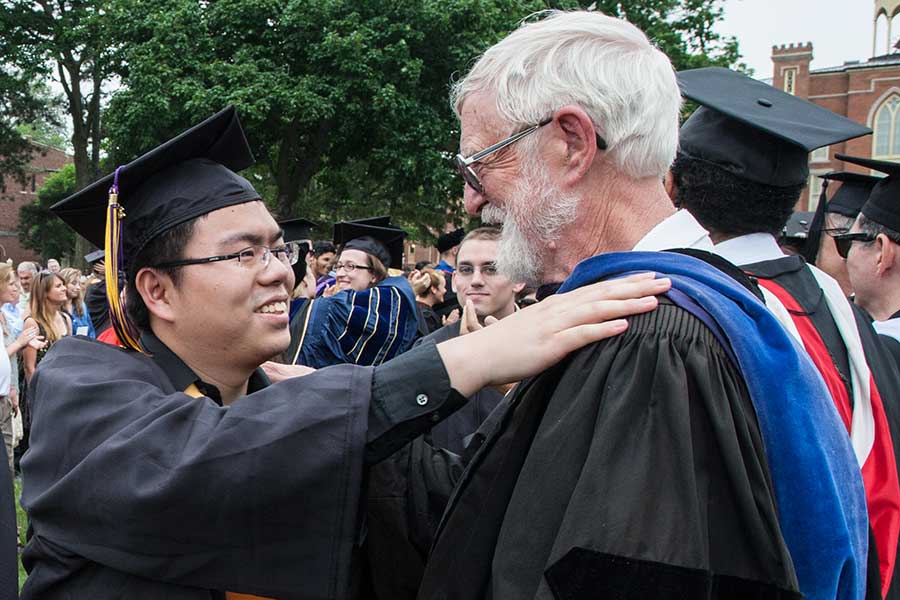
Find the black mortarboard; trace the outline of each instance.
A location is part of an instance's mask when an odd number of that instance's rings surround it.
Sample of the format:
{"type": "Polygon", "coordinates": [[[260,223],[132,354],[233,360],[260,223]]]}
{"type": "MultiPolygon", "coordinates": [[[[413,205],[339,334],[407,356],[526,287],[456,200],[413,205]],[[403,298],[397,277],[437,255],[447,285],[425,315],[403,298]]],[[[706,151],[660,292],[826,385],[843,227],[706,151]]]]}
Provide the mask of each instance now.
{"type": "Polygon", "coordinates": [[[900,231],[900,163],[842,155],[837,153],[836,158],[842,161],[855,164],[884,173],[888,176],[881,179],[872,189],[867,200],[861,209],[861,213],[871,220],[895,231],[900,231]]]}
{"type": "Polygon", "coordinates": [[[437,239],[436,247],[439,253],[444,253],[461,243],[466,233],[463,228],[457,228],[456,230],[442,234],[437,239]]]}
{"type": "Polygon", "coordinates": [[[855,219],[874,186],[882,178],[845,171],[835,171],[820,176],[823,181],[822,188],[807,240],[802,253],[807,262],[815,264],[818,255],[822,232],[825,225],[825,213],[832,213],[838,214],[855,219]],[[827,197],[828,185],[830,181],[837,181],[841,183],[840,187],[829,201],[827,197]]]}
{"type": "Polygon", "coordinates": [[[84,260],[89,264],[92,264],[98,261],[103,259],[105,253],[103,249],[97,250],[90,253],[84,256],[84,260]]]}
{"type": "Polygon", "coordinates": [[[284,241],[287,242],[310,239],[310,231],[318,226],[314,221],[302,218],[297,218],[278,222],[280,226],[284,231],[284,241]]]}
{"type": "Polygon", "coordinates": [[[126,318],[115,288],[122,260],[125,268],[148,242],[174,227],[194,218],[225,207],[259,199],[259,195],[247,180],[234,173],[255,163],[234,108],[230,106],[211,117],[51,207],[51,211],[92,243],[105,248],[105,263],[111,319],[120,341],[128,347],[139,349],[136,332],[126,318]]]}
{"type": "Polygon", "coordinates": [[[403,241],[406,236],[406,232],[390,223],[390,217],[387,216],[340,222],[334,225],[334,244],[343,245],[343,249],[357,249],[377,257],[386,267],[402,269],[403,259],[403,241]]]}
{"type": "Polygon", "coordinates": [[[812,211],[799,211],[792,213],[782,231],[781,238],[789,240],[805,240],[808,236],[810,224],[812,221],[814,214],[812,211]]]}
{"type": "Polygon", "coordinates": [[[713,164],[744,179],[771,186],[784,187],[806,183],[808,176],[808,153],[814,149],[871,133],[870,129],[833,112],[737,72],[722,67],[709,67],[678,72],[678,81],[684,96],[702,105],[682,126],[680,132],[680,154],[713,164]]]}
{"type": "Polygon", "coordinates": [[[858,215],[862,207],[868,199],[871,192],[875,185],[884,178],[847,171],[838,171],[825,174],[820,177],[827,181],[836,181],[841,182],[841,186],[827,202],[825,212],[835,213],[854,218],[858,215]]]}

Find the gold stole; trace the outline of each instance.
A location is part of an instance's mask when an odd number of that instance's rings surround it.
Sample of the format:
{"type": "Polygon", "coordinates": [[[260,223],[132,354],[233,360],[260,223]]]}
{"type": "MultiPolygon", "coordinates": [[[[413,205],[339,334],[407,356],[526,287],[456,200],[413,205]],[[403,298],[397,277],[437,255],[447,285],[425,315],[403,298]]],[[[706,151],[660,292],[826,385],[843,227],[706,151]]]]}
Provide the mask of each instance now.
{"type": "MultiPolygon", "coordinates": [[[[274,599],[251,595],[225,591],[226,600],[272,600],[274,599]]],[[[203,395],[199,390],[196,385],[192,383],[183,391],[187,395],[196,398],[202,397],[203,395]]]]}

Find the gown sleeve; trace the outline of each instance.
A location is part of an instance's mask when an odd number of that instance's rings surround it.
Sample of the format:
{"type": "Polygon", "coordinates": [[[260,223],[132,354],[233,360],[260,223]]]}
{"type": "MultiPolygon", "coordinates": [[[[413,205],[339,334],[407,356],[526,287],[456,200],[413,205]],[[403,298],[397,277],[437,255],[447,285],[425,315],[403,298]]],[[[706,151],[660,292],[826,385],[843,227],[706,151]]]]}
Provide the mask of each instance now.
{"type": "MultiPolygon", "coordinates": [[[[342,365],[266,387],[222,408],[208,398],[192,398],[174,389],[156,364],[142,356],[88,340],[68,337],[55,345],[36,372],[30,392],[37,401],[29,455],[23,462],[23,503],[34,529],[23,560],[29,571],[39,561],[43,569],[30,585],[52,590],[54,576],[70,577],[75,560],[99,565],[121,576],[121,589],[128,589],[128,577],[140,578],[145,586],[155,582],[288,598],[302,590],[305,598],[342,597],[349,581],[350,555],[357,538],[363,472],[369,445],[389,449],[406,443],[453,404],[446,371],[427,387],[399,384],[410,362],[371,368],[342,365]],[[377,407],[379,425],[370,432],[370,406],[377,407]],[[426,407],[415,401],[421,394],[430,397],[426,407]],[[68,565],[55,573],[55,563],[68,565]]],[[[421,359],[432,361],[438,355],[433,344],[417,350],[421,359]]],[[[67,580],[68,591],[80,588],[67,580]]]]}

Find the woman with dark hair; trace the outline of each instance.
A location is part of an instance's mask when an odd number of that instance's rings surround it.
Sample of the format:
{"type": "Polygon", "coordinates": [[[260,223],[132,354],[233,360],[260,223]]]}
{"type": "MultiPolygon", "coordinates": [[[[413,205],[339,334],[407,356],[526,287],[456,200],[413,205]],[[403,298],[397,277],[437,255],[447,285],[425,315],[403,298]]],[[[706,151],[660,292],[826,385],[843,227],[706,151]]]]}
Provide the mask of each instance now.
{"type": "Polygon", "coordinates": [[[320,297],[307,303],[291,320],[291,344],[285,354],[285,362],[317,368],[335,364],[350,363],[364,365],[378,365],[409,349],[417,335],[418,319],[414,293],[408,281],[402,277],[389,277],[388,268],[402,267],[404,231],[390,223],[389,216],[337,223],[334,230],[335,242],[341,246],[335,266],[336,282],[320,297]]]}
{"type": "Polygon", "coordinates": [[[75,334],[96,338],[96,335],[91,318],[84,299],[84,288],[82,282],[83,275],[80,270],[70,267],[60,270],[59,274],[65,282],[67,294],[67,300],[63,309],[70,317],[72,321],[72,329],[75,334]]]}
{"type": "Polygon", "coordinates": [[[23,351],[23,358],[26,383],[30,381],[37,366],[42,358],[53,344],[64,337],[72,334],[72,322],[70,317],[63,309],[68,299],[65,280],[58,274],[47,271],[41,271],[32,285],[32,291],[30,301],[30,316],[26,318],[24,324],[26,328],[37,326],[40,335],[44,337],[47,343],[45,347],[39,350],[29,346],[25,347],[23,351]]]}

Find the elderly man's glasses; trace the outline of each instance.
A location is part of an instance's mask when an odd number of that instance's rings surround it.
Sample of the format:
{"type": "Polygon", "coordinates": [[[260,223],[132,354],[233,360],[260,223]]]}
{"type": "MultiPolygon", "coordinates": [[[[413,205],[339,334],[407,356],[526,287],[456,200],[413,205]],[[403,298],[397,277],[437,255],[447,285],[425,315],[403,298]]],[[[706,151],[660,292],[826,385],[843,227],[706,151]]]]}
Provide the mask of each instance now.
{"type": "Polygon", "coordinates": [[[290,242],[273,248],[261,245],[250,246],[234,253],[209,257],[178,260],[160,263],[152,266],[156,268],[172,268],[190,265],[210,263],[231,260],[236,260],[245,268],[263,268],[267,267],[273,255],[288,267],[297,263],[301,252],[300,244],[296,242],[290,242]]]}
{"type": "Polygon", "coordinates": [[[862,242],[869,243],[873,241],[877,238],[877,235],[869,233],[858,232],[856,233],[846,233],[833,236],[836,248],[838,253],[842,258],[846,259],[853,242],[862,242]]]}
{"type": "MultiPolygon", "coordinates": [[[[509,146],[551,122],[554,117],[550,117],[534,125],[530,126],[509,137],[486,148],[468,157],[458,154],[454,157],[454,164],[465,182],[475,191],[480,194],[484,194],[484,188],[472,165],[509,146]]],[[[596,134],[598,149],[603,150],[607,149],[607,143],[600,135],[596,134]]]]}
{"type": "Polygon", "coordinates": [[[347,273],[352,273],[357,269],[369,271],[372,270],[372,267],[360,265],[350,262],[337,262],[334,266],[335,272],[343,270],[347,273]]]}

